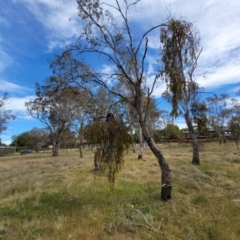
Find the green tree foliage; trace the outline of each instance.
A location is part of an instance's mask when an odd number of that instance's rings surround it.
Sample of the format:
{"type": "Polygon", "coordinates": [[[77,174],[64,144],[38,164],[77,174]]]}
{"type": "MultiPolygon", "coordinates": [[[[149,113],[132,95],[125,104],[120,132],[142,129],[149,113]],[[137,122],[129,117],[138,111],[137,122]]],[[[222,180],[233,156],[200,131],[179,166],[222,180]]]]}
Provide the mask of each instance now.
{"type": "Polygon", "coordinates": [[[11,146],[15,146],[18,148],[29,148],[34,150],[37,152],[43,147],[51,144],[50,133],[47,129],[43,128],[44,129],[37,128],[33,128],[32,130],[25,132],[22,133],[16,136],[17,135],[12,136],[12,141],[10,145],[11,146]]]}
{"type": "Polygon", "coordinates": [[[229,129],[231,129],[233,139],[235,140],[237,148],[239,149],[238,140],[239,142],[240,130],[240,116],[233,116],[230,120],[228,124],[229,129]]]}
{"type": "Polygon", "coordinates": [[[233,104],[233,114],[230,119],[228,123],[228,128],[231,130],[233,139],[235,140],[237,148],[239,149],[239,145],[238,145],[240,134],[240,105],[239,101],[235,100],[233,104]]]}
{"type": "Polygon", "coordinates": [[[161,131],[164,137],[165,135],[165,138],[172,139],[178,139],[180,138],[181,132],[178,126],[173,124],[174,123],[168,123],[166,127],[161,131]]]}
{"type": "Polygon", "coordinates": [[[215,130],[219,138],[219,144],[223,143],[221,142],[226,142],[225,134],[225,130],[227,127],[227,125],[232,116],[234,112],[234,106],[235,100],[229,98],[228,94],[222,94],[218,95],[214,94],[214,96],[206,98],[208,109],[208,114],[209,124],[212,129],[215,130]]]}
{"type": "Polygon", "coordinates": [[[76,116],[77,101],[76,96],[72,89],[56,87],[51,84],[53,81],[52,77],[45,81],[45,84],[41,85],[37,83],[36,86],[36,98],[32,101],[25,103],[27,110],[28,114],[42,122],[47,128],[50,132],[50,135],[52,139],[53,148],[52,153],[53,156],[58,156],[62,135],[65,129],[71,127],[76,116]]]}
{"type": "Polygon", "coordinates": [[[6,103],[8,99],[7,93],[4,93],[2,97],[0,99],[0,135],[3,131],[7,130],[7,128],[9,121],[11,121],[15,119],[16,117],[12,112],[11,110],[7,110],[6,107],[6,103]]]}
{"type": "Polygon", "coordinates": [[[74,131],[72,131],[69,127],[65,129],[62,134],[61,143],[61,148],[71,148],[76,146],[76,143],[77,137],[74,131]]]}
{"type": "Polygon", "coordinates": [[[104,119],[94,121],[90,126],[89,124],[87,131],[84,132],[88,134],[88,138],[91,143],[100,144],[100,159],[101,171],[107,174],[108,180],[113,186],[115,182],[115,176],[120,170],[123,165],[124,161],[124,154],[128,149],[131,143],[131,137],[128,132],[129,130],[122,121],[116,121],[112,113],[107,114],[106,121],[102,120],[104,119]]]}
{"type": "Polygon", "coordinates": [[[194,123],[197,124],[197,128],[198,132],[199,135],[203,135],[207,136],[208,134],[208,123],[207,112],[208,110],[206,105],[205,102],[200,102],[196,101],[192,103],[192,107],[191,110],[193,118],[194,123]]]}

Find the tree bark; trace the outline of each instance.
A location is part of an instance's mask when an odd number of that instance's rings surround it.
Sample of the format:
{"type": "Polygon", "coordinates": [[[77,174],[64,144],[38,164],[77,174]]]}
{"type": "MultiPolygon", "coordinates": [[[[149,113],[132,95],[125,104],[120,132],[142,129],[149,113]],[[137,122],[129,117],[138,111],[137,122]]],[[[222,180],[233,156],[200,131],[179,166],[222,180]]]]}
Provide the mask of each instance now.
{"type": "Polygon", "coordinates": [[[101,169],[101,155],[102,153],[101,148],[97,148],[94,154],[94,166],[96,171],[102,170],[101,169]]]}
{"type": "Polygon", "coordinates": [[[82,142],[80,141],[79,151],[80,155],[80,158],[83,158],[83,151],[82,142]]]}
{"type": "Polygon", "coordinates": [[[135,152],[134,142],[133,135],[132,127],[130,131],[131,137],[131,139],[132,149],[135,154],[136,150],[135,152]]]}
{"type": "Polygon", "coordinates": [[[188,110],[187,110],[185,114],[184,115],[186,123],[188,127],[189,133],[191,138],[192,150],[193,148],[192,164],[194,164],[199,165],[200,163],[199,150],[199,146],[196,134],[195,135],[194,131],[191,118],[190,117],[188,110]]]}
{"type": "Polygon", "coordinates": [[[158,161],[161,171],[162,175],[161,180],[162,185],[161,194],[161,200],[163,201],[167,201],[171,199],[171,192],[172,188],[171,181],[171,171],[162,153],[155,143],[148,130],[144,122],[140,122],[141,125],[143,136],[149,147],[156,157],[158,161]]]}
{"type": "Polygon", "coordinates": [[[138,159],[142,159],[143,157],[143,138],[142,134],[143,136],[141,125],[140,127],[140,123],[138,126],[139,130],[139,144],[140,148],[139,152],[138,159]]]}
{"type": "Polygon", "coordinates": [[[235,141],[236,141],[237,150],[238,148],[239,150],[238,140],[238,136],[235,141]]]}
{"type": "Polygon", "coordinates": [[[80,158],[83,158],[83,122],[81,122],[81,125],[79,135],[79,150],[80,158]]]}
{"type": "Polygon", "coordinates": [[[59,137],[53,137],[53,143],[52,156],[58,156],[59,155],[60,143],[59,137]]]}

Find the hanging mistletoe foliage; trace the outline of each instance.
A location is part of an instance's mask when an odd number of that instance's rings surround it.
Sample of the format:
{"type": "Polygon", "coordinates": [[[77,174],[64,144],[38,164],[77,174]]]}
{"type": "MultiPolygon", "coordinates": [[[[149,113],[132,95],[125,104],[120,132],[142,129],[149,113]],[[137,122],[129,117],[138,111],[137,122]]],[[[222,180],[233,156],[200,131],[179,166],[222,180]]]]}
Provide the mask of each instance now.
{"type": "Polygon", "coordinates": [[[93,123],[90,127],[89,134],[91,141],[96,144],[100,144],[100,146],[95,153],[95,158],[94,160],[96,169],[101,171],[102,173],[107,175],[109,182],[114,186],[116,173],[118,173],[122,167],[124,163],[124,155],[127,151],[131,143],[131,138],[129,132],[128,134],[128,129],[122,121],[116,121],[113,114],[109,113],[106,118],[106,121],[102,121],[98,120],[93,123]]]}
{"type": "Polygon", "coordinates": [[[162,45],[161,50],[161,60],[163,64],[163,68],[161,72],[167,85],[167,90],[164,94],[166,98],[172,105],[172,109],[171,116],[179,116],[178,108],[178,104],[184,99],[188,96],[198,91],[198,84],[194,81],[194,77],[193,73],[197,66],[197,61],[201,52],[200,45],[200,38],[198,30],[194,28],[193,24],[189,22],[182,20],[170,19],[168,26],[161,28],[160,41],[162,45]]]}

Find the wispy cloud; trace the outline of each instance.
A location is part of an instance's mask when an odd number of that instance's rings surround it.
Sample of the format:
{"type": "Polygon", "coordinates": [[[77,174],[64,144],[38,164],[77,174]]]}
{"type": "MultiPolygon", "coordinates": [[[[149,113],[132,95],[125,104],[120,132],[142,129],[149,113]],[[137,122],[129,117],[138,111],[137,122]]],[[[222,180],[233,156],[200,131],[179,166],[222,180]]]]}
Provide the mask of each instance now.
{"type": "Polygon", "coordinates": [[[6,108],[10,109],[14,112],[12,113],[20,113],[24,115],[27,115],[26,112],[25,102],[27,102],[35,98],[35,96],[26,96],[24,97],[9,97],[9,99],[8,99],[6,104],[6,108]]]}
{"type": "Polygon", "coordinates": [[[34,16],[37,21],[42,24],[47,32],[46,36],[49,41],[48,45],[49,49],[57,47],[63,47],[69,39],[72,39],[74,35],[76,39],[78,33],[81,28],[80,24],[78,23],[79,19],[77,15],[78,14],[77,7],[77,2],[73,0],[64,1],[54,0],[34,0],[36,1],[28,0],[14,0],[15,3],[20,3],[24,4],[27,8],[34,16]]]}
{"type": "MultiPolygon", "coordinates": [[[[182,0],[168,0],[166,3],[158,0],[142,0],[136,5],[132,6],[132,11],[129,15],[129,19],[135,23],[137,32],[134,32],[134,39],[138,39],[138,33],[149,29],[149,28],[165,21],[169,14],[178,18],[181,16],[188,21],[192,22],[200,31],[201,39],[201,43],[203,50],[199,60],[199,68],[196,73],[197,78],[202,86],[207,87],[218,87],[226,84],[238,82],[240,58],[240,30],[239,26],[240,18],[240,0],[233,0],[227,4],[225,1],[211,0],[204,2],[200,1],[182,0]],[[207,76],[207,80],[202,79],[203,74],[207,76]]],[[[80,33],[81,27],[80,21],[78,16],[77,3],[75,0],[62,1],[56,0],[14,0],[14,2],[24,4],[28,10],[32,13],[35,18],[45,29],[48,40],[47,44],[50,50],[64,46],[77,37],[80,33]]],[[[158,50],[159,45],[159,31],[155,31],[149,38],[149,48],[158,50]]],[[[112,12],[118,20],[116,11],[112,12]]],[[[106,0],[107,3],[112,3],[112,0],[106,0]]],[[[149,60],[155,60],[155,58],[149,58],[149,60]]]]}
{"type": "Polygon", "coordinates": [[[32,90],[31,89],[24,87],[21,86],[10,82],[4,80],[0,80],[0,91],[4,92],[7,91],[8,93],[11,92],[16,92],[18,93],[24,91],[24,92],[28,90],[32,90]]]}
{"type": "MultiPolygon", "coordinates": [[[[158,1],[149,1],[143,0],[138,6],[136,11],[139,16],[136,20],[141,21],[141,27],[147,28],[151,25],[155,25],[160,22],[166,19],[167,15],[170,13],[175,17],[179,18],[181,16],[186,20],[192,22],[197,29],[199,29],[201,37],[201,44],[203,49],[198,63],[199,67],[196,73],[197,78],[202,87],[219,87],[228,84],[236,83],[240,82],[240,30],[239,26],[240,18],[240,3],[238,0],[234,0],[228,4],[224,1],[211,0],[206,2],[198,1],[187,1],[183,0],[177,1],[173,0],[169,0],[166,4],[158,1]],[[201,77],[207,76],[206,81],[201,77]]],[[[149,40],[149,47],[157,49],[159,40],[159,32],[149,40]]]]}
{"type": "MultiPolygon", "coordinates": [[[[2,72],[13,63],[13,61],[9,54],[8,54],[4,51],[2,49],[0,45],[0,73],[2,72]]],[[[1,40],[0,38],[0,42],[1,44],[1,40]]]]}
{"type": "Polygon", "coordinates": [[[236,87],[232,88],[229,92],[237,94],[240,90],[240,82],[238,87],[236,87]]]}

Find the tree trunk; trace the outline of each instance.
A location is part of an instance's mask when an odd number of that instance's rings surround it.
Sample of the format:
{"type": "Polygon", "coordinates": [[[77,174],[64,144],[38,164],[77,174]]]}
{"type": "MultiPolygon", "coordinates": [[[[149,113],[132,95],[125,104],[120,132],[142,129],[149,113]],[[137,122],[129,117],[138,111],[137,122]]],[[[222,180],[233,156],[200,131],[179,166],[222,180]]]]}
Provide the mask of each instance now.
{"type": "Polygon", "coordinates": [[[83,151],[82,142],[80,140],[79,150],[80,156],[79,154],[80,158],[83,158],[83,151]]]}
{"type": "Polygon", "coordinates": [[[131,136],[131,141],[133,153],[137,152],[135,150],[134,143],[133,134],[132,127],[130,132],[131,136]]]}
{"type": "Polygon", "coordinates": [[[188,127],[189,133],[191,138],[192,150],[193,148],[192,164],[194,164],[199,165],[200,163],[199,150],[199,146],[196,134],[195,135],[194,131],[191,118],[190,117],[189,112],[187,111],[184,116],[185,118],[186,123],[188,127]]]}
{"type": "Polygon", "coordinates": [[[167,201],[171,199],[171,192],[172,188],[171,181],[171,171],[162,153],[155,143],[153,139],[150,135],[148,130],[144,122],[140,122],[143,134],[143,136],[149,147],[156,157],[158,161],[161,171],[162,175],[161,180],[162,185],[161,194],[161,200],[163,201],[167,201]]]}
{"type": "Polygon", "coordinates": [[[54,137],[53,139],[53,143],[52,156],[58,156],[59,154],[60,145],[60,141],[58,137],[54,137]]]}
{"type": "Polygon", "coordinates": [[[141,124],[138,125],[139,131],[139,144],[140,148],[139,152],[138,159],[142,159],[143,157],[143,135],[142,137],[143,133],[142,135],[142,129],[140,125],[141,124]]]}
{"type": "Polygon", "coordinates": [[[237,149],[239,149],[238,140],[239,136],[238,134],[235,138],[235,141],[237,149]]]}
{"type": "Polygon", "coordinates": [[[101,148],[97,148],[94,154],[94,162],[95,170],[97,171],[101,170],[101,155],[102,153],[101,148]]]}
{"type": "Polygon", "coordinates": [[[82,147],[83,143],[82,145],[83,141],[83,124],[81,121],[81,126],[79,134],[79,148],[80,158],[83,158],[83,145],[82,147]]]}

